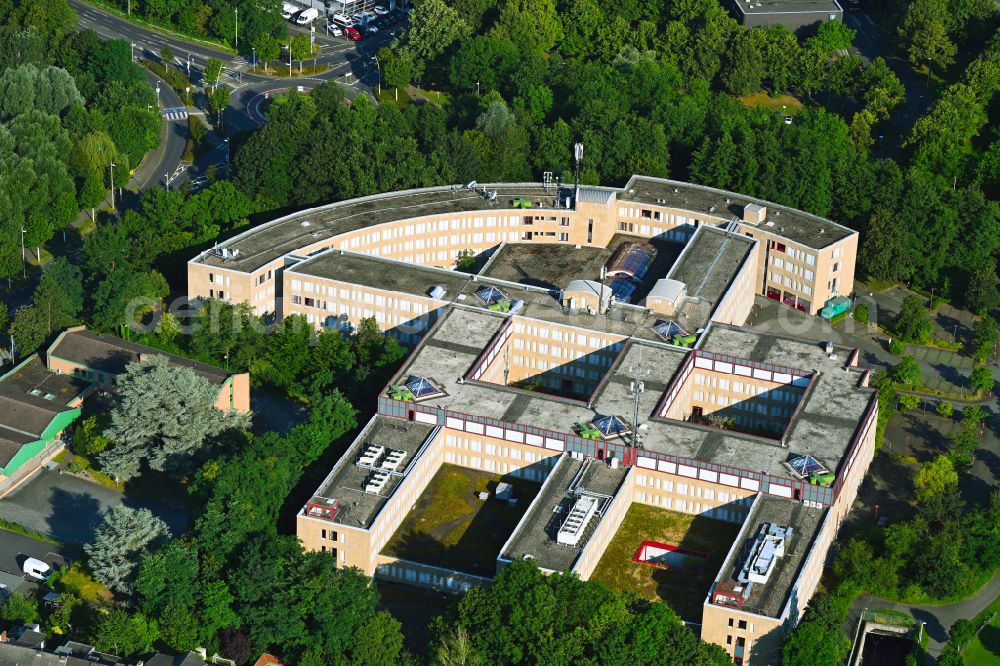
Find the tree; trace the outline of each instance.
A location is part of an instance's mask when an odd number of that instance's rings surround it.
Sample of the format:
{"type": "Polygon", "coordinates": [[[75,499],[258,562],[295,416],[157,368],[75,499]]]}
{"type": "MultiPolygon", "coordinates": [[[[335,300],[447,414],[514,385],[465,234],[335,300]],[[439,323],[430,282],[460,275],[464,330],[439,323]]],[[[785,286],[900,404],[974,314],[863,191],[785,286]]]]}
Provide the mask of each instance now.
{"type": "Polygon", "coordinates": [[[862,268],[869,276],[881,280],[888,280],[895,279],[900,275],[898,261],[900,256],[903,252],[905,238],[902,227],[898,223],[896,216],[888,211],[879,209],[872,216],[858,258],[862,268]]]}
{"type": "Polygon", "coordinates": [[[39,309],[32,305],[19,308],[10,326],[10,334],[14,341],[15,347],[20,355],[25,356],[37,351],[45,340],[49,332],[48,323],[43,314],[39,309]]]}
{"type": "Polygon", "coordinates": [[[973,327],[973,340],[974,356],[978,362],[985,362],[992,354],[998,338],[998,326],[996,321],[988,315],[985,315],[976,322],[973,327]]]}
{"type": "Polygon", "coordinates": [[[267,69],[267,64],[280,56],[281,48],[280,42],[270,33],[266,32],[262,32],[251,42],[257,56],[264,64],[265,69],[267,69]]]}
{"type": "Polygon", "coordinates": [[[971,639],[975,636],[977,627],[971,620],[962,618],[955,621],[949,630],[949,638],[950,644],[954,645],[958,651],[962,651],[971,639]]]}
{"type": "Polygon", "coordinates": [[[403,637],[400,622],[384,611],[379,611],[358,627],[350,649],[350,663],[354,666],[394,666],[401,663],[405,663],[404,658],[403,637]]]}
{"type": "Polygon", "coordinates": [[[893,380],[907,386],[915,386],[921,383],[921,373],[920,366],[912,356],[904,356],[897,365],[892,368],[892,376],[893,380]]]}
{"type": "Polygon", "coordinates": [[[916,408],[920,403],[920,397],[913,394],[904,394],[899,397],[900,412],[905,412],[916,408]]]}
{"type": "Polygon", "coordinates": [[[301,61],[313,57],[313,47],[308,34],[301,33],[292,38],[290,45],[291,58],[301,61]]]}
{"type": "Polygon", "coordinates": [[[958,474],[949,456],[940,455],[931,462],[923,465],[915,476],[914,481],[916,489],[916,498],[919,503],[923,503],[941,494],[950,486],[958,485],[958,474]]]}
{"type": "Polygon", "coordinates": [[[952,402],[945,400],[938,403],[936,407],[936,413],[940,416],[947,418],[951,418],[954,412],[954,407],[952,402]]]}
{"type": "Polygon", "coordinates": [[[209,107],[217,116],[221,122],[223,110],[229,105],[231,94],[230,89],[224,86],[220,86],[211,92],[209,96],[209,107]]]}
{"type": "Polygon", "coordinates": [[[926,343],[930,340],[933,330],[933,323],[927,315],[923,298],[916,296],[908,296],[903,301],[900,312],[894,323],[894,332],[901,339],[908,342],[926,343]]]}
{"type": "Polygon", "coordinates": [[[851,640],[842,629],[846,614],[846,609],[840,609],[832,594],[826,593],[817,593],[810,601],[799,625],[790,633],[783,646],[783,657],[781,663],[785,666],[834,666],[846,659],[851,648],[851,640]]]}
{"type": "Polygon", "coordinates": [[[513,43],[524,53],[546,53],[552,50],[563,37],[562,25],[554,0],[505,0],[500,6],[499,17],[493,30],[494,34],[513,43]]]}
{"type": "Polygon", "coordinates": [[[462,250],[457,255],[455,263],[455,270],[462,272],[473,272],[476,264],[476,256],[474,251],[470,250],[462,250]]]}
{"type": "Polygon", "coordinates": [[[590,654],[595,663],[700,664],[724,664],[732,662],[721,648],[700,642],[667,605],[658,603],[629,603],[626,598],[593,581],[581,581],[573,576],[560,574],[545,576],[531,561],[518,561],[502,569],[492,586],[472,589],[458,603],[447,619],[437,619],[432,626],[432,654],[443,655],[454,663],[458,658],[472,656],[466,663],[577,663],[587,660],[590,654]]]}
{"type": "Polygon", "coordinates": [[[206,62],[203,74],[204,81],[207,86],[212,86],[213,88],[217,85],[223,69],[223,63],[219,60],[215,58],[209,58],[206,62]]]}
{"type": "Polygon", "coordinates": [[[995,381],[991,370],[987,367],[980,366],[973,369],[969,379],[970,385],[974,390],[980,393],[992,393],[995,381]]]}
{"type": "Polygon", "coordinates": [[[8,119],[34,109],[53,115],[58,115],[71,105],[82,106],[84,101],[76,86],[72,76],[64,70],[56,67],[38,68],[32,64],[26,64],[19,67],[7,70],[0,74],[0,118],[8,119]]]}
{"type": "Polygon", "coordinates": [[[140,613],[130,615],[126,610],[114,609],[100,619],[96,634],[95,647],[105,652],[122,655],[133,655],[149,651],[159,635],[157,624],[155,620],[149,619],[140,613]]]}
{"type": "Polygon", "coordinates": [[[57,329],[64,328],[77,322],[77,318],[82,310],[84,298],[81,272],[78,267],[71,264],[61,256],[48,266],[35,290],[32,298],[34,306],[38,311],[40,316],[46,321],[47,333],[57,329]]]}
{"type": "Polygon", "coordinates": [[[21,624],[29,624],[37,621],[39,616],[38,605],[34,599],[30,599],[18,593],[10,593],[0,608],[0,618],[9,622],[21,624]]]}
{"type": "Polygon", "coordinates": [[[412,75],[417,79],[421,75],[427,63],[442,53],[455,41],[469,32],[468,26],[458,13],[443,0],[425,0],[415,5],[410,18],[410,27],[400,39],[399,56],[410,63],[412,75]]]}
{"type": "Polygon", "coordinates": [[[110,510],[95,531],[93,540],[83,548],[88,557],[88,565],[96,579],[116,591],[127,594],[131,592],[135,573],[141,556],[150,546],[163,537],[169,537],[169,530],[162,520],[154,516],[150,510],[143,508],[134,509],[121,504],[110,510]]]}
{"type": "Polygon", "coordinates": [[[164,65],[169,67],[173,59],[173,53],[172,49],[168,44],[164,44],[160,51],[160,54],[164,65]]]}
{"type": "Polygon", "coordinates": [[[214,407],[220,388],[187,367],[171,364],[166,357],[154,355],[142,362],[130,363],[116,381],[118,396],[111,414],[111,425],[104,434],[119,444],[99,456],[102,467],[119,480],[126,481],[138,475],[144,460],[153,469],[183,471],[191,466],[192,458],[210,440],[230,430],[249,427],[249,415],[231,411],[227,413],[214,407]]]}
{"type": "Polygon", "coordinates": [[[142,272],[123,268],[112,271],[99,285],[94,296],[92,320],[97,328],[107,331],[117,329],[122,326],[129,326],[136,322],[138,318],[150,310],[164,297],[169,293],[169,288],[164,277],[156,271],[142,272]]]}
{"type": "Polygon", "coordinates": [[[998,293],[996,275],[996,265],[994,264],[971,268],[969,272],[968,284],[964,297],[966,306],[973,312],[982,314],[995,308],[1000,304],[1000,293],[998,293]]]}
{"type": "Polygon", "coordinates": [[[87,456],[92,456],[101,452],[114,443],[102,435],[103,431],[108,425],[106,415],[91,415],[76,424],[74,430],[70,449],[76,454],[87,456]]]}
{"type": "Polygon", "coordinates": [[[221,633],[220,640],[220,646],[223,655],[237,662],[237,664],[243,664],[249,662],[253,655],[253,647],[248,637],[244,632],[234,629],[226,629],[221,633]]]}

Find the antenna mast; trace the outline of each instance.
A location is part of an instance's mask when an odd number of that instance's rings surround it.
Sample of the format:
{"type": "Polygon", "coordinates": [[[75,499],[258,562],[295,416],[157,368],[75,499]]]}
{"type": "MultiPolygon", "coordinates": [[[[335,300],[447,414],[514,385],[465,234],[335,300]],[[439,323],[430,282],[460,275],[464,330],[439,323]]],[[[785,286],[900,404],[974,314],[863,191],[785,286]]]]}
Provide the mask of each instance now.
{"type": "Polygon", "coordinates": [[[634,370],[634,376],[630,386],[630,392],[633,398],[633,424],[631,445],[636,448],[641,448],[641,442],[639,436],[639,426],[640,404],[641,395],[644,391],[644,384],[641,378],[643,374],[640,355],[639,361],[634,370]]]}
{"type": "Polygon", "coordinates": [[[578,202],[579,192],[580,171],[583,154],[583,144],[579,142],[574,144],[574,151],[575,171],[574,169],[575,182],[574,203],[578,202]]]}

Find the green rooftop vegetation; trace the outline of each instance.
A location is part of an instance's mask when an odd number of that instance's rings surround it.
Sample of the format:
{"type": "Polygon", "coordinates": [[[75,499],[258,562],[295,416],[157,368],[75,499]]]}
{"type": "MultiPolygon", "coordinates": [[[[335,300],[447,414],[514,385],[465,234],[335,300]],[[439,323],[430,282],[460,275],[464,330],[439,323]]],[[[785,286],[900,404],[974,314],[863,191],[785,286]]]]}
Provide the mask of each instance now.
{"type": "Polygon", "coordinates": [[[502,547],[539,491],[539,484],[519,479],[446,464],[441,467],[417,501],[415,507],[404,520],[384,549],[385,554],[489,577],[495,575],[495,563],[502,547]],[[512,507],[507,501],[498,501],[493,495],[499,482],[511,483],[516,504],[512,507]],[[481,500],[478,496],[482,491],[490,494],[489,499],[481,500]]]}
{"type": "Polygon", "coordinates": [[[708,592],[715,574],[721,567],[730,546],[739,533],[740,525],[704,517],[672,511],[636,503],[631,506],[591,577],[620,592],[630,592],[647,599],[665,602],[685,620],[700,621],[702,604],[708,592]],[[644,540],[655,541],[688,549],[708,553],[709,558],[701,576],[688,571],[662,569],[633,561],[636,550],[644,540]]]}

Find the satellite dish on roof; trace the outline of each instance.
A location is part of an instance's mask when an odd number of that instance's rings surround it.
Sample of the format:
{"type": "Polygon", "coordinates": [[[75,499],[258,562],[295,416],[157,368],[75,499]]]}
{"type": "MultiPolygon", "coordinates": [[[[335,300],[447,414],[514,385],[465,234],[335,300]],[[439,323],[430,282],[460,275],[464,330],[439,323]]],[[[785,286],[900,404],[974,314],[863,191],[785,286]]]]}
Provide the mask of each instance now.
{"type": "Polygon", "coordinates": [[[478,184],[476,180],[474,180],[467,184],[466,188],[470,190],[475,190],[475,189],[477,185],[478,184]]]}

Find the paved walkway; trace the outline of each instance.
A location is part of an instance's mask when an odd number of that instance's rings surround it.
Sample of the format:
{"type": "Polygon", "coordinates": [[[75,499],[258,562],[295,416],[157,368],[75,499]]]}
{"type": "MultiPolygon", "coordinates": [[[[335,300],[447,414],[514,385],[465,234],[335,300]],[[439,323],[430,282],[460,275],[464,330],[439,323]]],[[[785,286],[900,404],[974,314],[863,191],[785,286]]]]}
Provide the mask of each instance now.
{"type": "Polygon", "coordinates": [[[861,595],[854,603],[849,614],[849,621],[852,632],[862,611],[866,609],[873,610],[893,609],[907,613],[919,621],[925,623],[925,630],[930,638],[928,649],[928,654],[936,660],[948,639],[948,630],[957,619],[971,619],[981,612],[1000,596],[1000,571],[975,594],[966,600],[957,603],[945,605],[918,605],[898,603],[877,598],[870,595],[861,595]]]}

